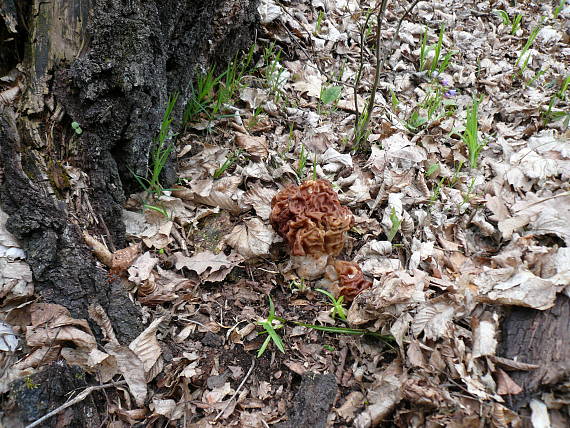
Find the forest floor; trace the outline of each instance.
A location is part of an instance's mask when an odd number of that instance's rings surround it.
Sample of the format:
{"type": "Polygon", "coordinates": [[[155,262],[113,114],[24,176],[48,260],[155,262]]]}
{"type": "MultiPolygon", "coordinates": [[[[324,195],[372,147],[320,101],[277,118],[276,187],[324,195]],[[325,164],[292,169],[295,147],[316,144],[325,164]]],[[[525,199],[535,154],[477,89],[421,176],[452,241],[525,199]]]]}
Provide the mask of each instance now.
{"type": "MultiPolygon", "coordinates": [[[[143,422],[149,426],[237,426],[244,427],[289,426],[508,427],[531,421],[534,426],[570,426],[568,384],[551,385],[533,396],[529,413],[513,409],[512,397],[524,392],[510,373],[537,369],[536,361],[524,361],[500,351],[501,323],[507,307],[518,306],[543,311],[553,307],[559,294],[570,296],[570,123],[570,5],[556,2],[522,2],[513,8],[508,1],[459,2],[448,0],[418,3],[402,21],[410,2],[390,2],[384,14],[374,3],[350,0],[261,2],[259,9],[262,24],[255,47],[223,70],[206,70],[197,82],[179,133],[172,135],[167,113],[152,167],[175,141],[179,182],[153,199],[145,192],[131,196],[125,207],[124,217],[131,246],[114,254],[97,245],[102,238],[86,236],[98,256],[112,269],[110,275],[121,276],[149,326],[128,348],[115,345],[105,314],[94,310],[93,318],[102,328],[110,345],[98,350],[89,329],[54,306],[41,309],[56,311],[60,321],[53,329],[66,325],[68,342],[87,352],[61,349],[68,363],[98,373],[103,384],[122,375],[126,381],[109,403],[109,427],[143,422]],[[329,180],[342,202],[355,216],[340,258],[357,262],[374,285],[342,308],[292,269],[288,248],[270,225],[271,201],[280,189],[316,178],[329,180]],[[383,16],[379,54],[376,48],[377,16],[383,16]],[[368,119],[366,108],[375,87],[375,103],[368,119]],[[376,86],[377,56],[382,66],[376,86]]],[[[29,358],[37,358],[44,342],[28,338],[29,358]]],[[[82,176],[69,167],[72,186],[81,186],[82,176]]],[[[32,365],[25,357],[17,363],[21,371],[32,365]]],[[[162,190],[158,181],[144,184],[151,190],[162,190]]]]}

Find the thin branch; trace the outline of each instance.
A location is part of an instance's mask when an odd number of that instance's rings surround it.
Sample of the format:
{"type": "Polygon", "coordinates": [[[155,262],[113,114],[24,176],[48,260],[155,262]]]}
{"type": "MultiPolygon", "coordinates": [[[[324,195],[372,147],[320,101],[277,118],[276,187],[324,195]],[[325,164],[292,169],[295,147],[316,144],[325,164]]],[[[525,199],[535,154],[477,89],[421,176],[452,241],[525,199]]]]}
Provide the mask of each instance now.
{"type": "Polygon", "coordinates": [[[91,392],[107,388],[113,386],[118,386],[126,384],[126,381],[119,381],[121,382],[110,383],[102,385],[94,386],[89,387],[84,390],[73,399],[69,401],[30,424],[24,428],[32,428],[37,426],[41,424],[51,417],[56,415],[60,413],[67,408],[76,404],[80,402],[86,398],[91,392]]]}
{"type": "MultiPolygon", "coordinates": [[[[360,127],[360,129],[356,129],[358,126],[358,113],[355,130],[358,132],[354,135],[362,135],[362,131],[367,130],[374,106],[376,93],[378,88],[381,73],[384,67],[385,62],[388,55],[381,55],[381,34],[383,21],[387,4],[387,0],[382,0],[381,9],[378,18],[378,25],[376,37],[376,65],[374,83],[371,90],[370,99],[367,106],[367,113],[364,122],[360,127]]],[[[413,9],[421,0],[414,0],[410,7],[408,8],[398,22],[389,52],[391,56],[395,49],[396,42],[399,38],[399,33],[402,22],[407,18],[413,9]]],[[[355,90],[355,104],[356,102],[356,88],[355,90]]]]}
{"type": "Polygon", "coordinates": [[[255,366],[255,359],[253,359],[250,368],[242,381],[232,396],[227,402],[223,409],[221,409],[216,417],[213,422],[216,422],[229,406],[230,404],[237,395],[251,374],[255,366]]]}

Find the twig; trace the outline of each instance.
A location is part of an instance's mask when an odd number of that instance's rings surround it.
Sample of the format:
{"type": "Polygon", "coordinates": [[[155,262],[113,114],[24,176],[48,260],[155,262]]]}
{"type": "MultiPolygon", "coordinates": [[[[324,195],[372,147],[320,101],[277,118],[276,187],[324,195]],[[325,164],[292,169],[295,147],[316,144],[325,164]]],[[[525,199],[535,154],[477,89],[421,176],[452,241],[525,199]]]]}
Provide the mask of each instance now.
{"type": "MultiPolygon", "coordinates": [[[[373,86],[371,90],[370,99],[367,105],[367,113],[365,116],[363,124],[359,126],[359,115],[357,110],[355,125],[355,135],[358,137],[363,134],[363,131],[367,129],[371,118],[374,106],[376,93],[379,84],[380,76],[384,66],[388,54],[384,55],[380,55],[381,45],[381,35],[383,19],[384,17],[387,4],[387,0],[382,0],[381,9],[377,21],[378,21],[376,39],[376,66],[373,86]]],[[[402,22],[406,19],[413,9],[421,0],[415,0],[405,12],[398,22],[390,49],[390,56],[394,51],[396,42],[399,37],[399,33],[402,22]]],[[[355,105],[356,103],[356,95],[358,83],[358,79],[355,85],[355,105]]],[[[363,60],[361,56],[361,67],[363,60]]]]}
{"type": "Polygon", "coordinates": [[[73,399],[69,401],[30,424],[24,428],[32,428],[37,426],[53,416],[58,414],[67,408],[76,404],[80,402],[86,398],[91,392],[107,388],[113,386],[118,386],[126,384],[126,381],[119,381],[121,382],[108,383],[108,384],[93,386],[87,388],[73,399]]]}
{"type": "Polygon", "coordinates": [[[237,395],[251,374],[255,366],[255,359],[253,359],[252,362],[251,366],[244,378],[232,396],[227,402],[225,406],[221,409],[216,417],[213,422],[216,422],[229,406],[230,404],[237,395]]]}

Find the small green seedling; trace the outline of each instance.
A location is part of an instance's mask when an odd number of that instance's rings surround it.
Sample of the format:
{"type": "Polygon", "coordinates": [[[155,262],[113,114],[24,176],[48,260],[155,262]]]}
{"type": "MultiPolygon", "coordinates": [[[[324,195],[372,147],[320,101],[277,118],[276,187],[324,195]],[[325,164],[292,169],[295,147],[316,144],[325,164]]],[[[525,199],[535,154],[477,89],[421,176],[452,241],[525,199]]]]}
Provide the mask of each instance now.
{"type": "Polygon", "coordinates": [[[390,229],[387,234],[387,237],[390,242],[392,241],[400,228],[400,227],[402,220],[398,218],[394,207],[392,207],[390,215],[390,219],[392,223],[392,225],[390,229]]]}
{"type": "Polygon", "coordinates": [[[171,217],[166,210],[162,207],[145,203],[146,204],[143,204],[144,209],[148,209],[154,211],[155,211],[161,214],[166,218],[170,218],[171,217]]]}
{"type": "Polygon", "coordinates": [[[480,141],[478,133],[478,111],[479,105],[483,98],[474,97],[471,107],[468,109],[467,114],[465,130],[462,136],[462,138],[468,149],[470,166],[472,168],[477,168],[478,157],[482,149],[486,146],[487,142],[485,141],[480,141]]]}
{"type": "Polygon", "coordinates": [[[446,70],[450,62],[451,58],[456,52],[452,51],[447,52],[442,58],[443,39],[445,32],[445,26],[442,24],[439,29],[438,40],[435,45],[427,46],[427,39],[428,29],[426,28],[421,38],[420,53],[420,71],[426,70],[427,66],[427,61],[428,55],[431,50],[434,50],[434,56],[430,63],[429,72],[431,76],[435,75],[436,73],[441,74],[446,70]]]}
{"type": "Polygon", "coordinates": [[[74,122],[71,123],[71,126],[74,130],[77,135],[81,135],[83,131],[82,130],[79,123],[74,121],[74,122]]]}
{"type": "Polygon", "coordinates": [[[298,163],[296,172],[300,181],[304,180],[306,175],[305,170],[307,162],[308,157],[308,153],[305,149],[305,147],[302,143],[301,148],[299,155],[298,163]]]}
{"type": "Polygon", "coordinates": [[[263,327],[264,331],[258,334],[267,334],[267,337],[259,349],[256,357],[261,357],[264,353],[268,346],[271,341],[272,341],[280,352],[285,353],[285,349],[284,344],[280,336],[276,332],[275,330],[283,327],[283,323],[279,319],[275,317],[275,308],[272,300],[269,295],[269,314],[266,320],[259,320],[257,324],[263,327]],[[275,327],[273,326],[275,321],[275,327]]]}
{"type": "Polygon", "coordinates": [[[506,11],[502,10],[494,10],[493,12],[501,19],[504,26],[510,26],[512,35],[516,34],[520,26],[522,19],[522,14],[517,14],[512,20],[506,11]]]}
{"type": "Polygon", "coordinates": [[[560,0],[558,6],[556,6],[553,12],[553,15],[554,19],[557,19],[561,11],[563,10],[567,0],[560,0]]]}
{"type": "Polygon", "coordinates": [[[320,33],[322,26],[322,24],[325,18],[325,14],[323,10],[319,10],[318,16],[317,19],[315,26],[314,35],[318,35],[320,33]]]}
{"type": "Polygon", "coordinates": [[[269,46],[265,48],[263,56],[263,62],[265,65],[264,73],[265,81],[265,85],[269,90],[270,93],[274,95],[276,102],[280,101],[281,93],[281,86],[285,83],[284,68],[280,63],[282,50],[278,49],[273,41],[269,46]]]}
{"type": "Polygon", "coordinates": [[[230,167],[238,160],[240,155],[241,155],[242,151],[240,148],[233,153],[229,155],[221,166],[214,171],[213,178],[216,180],[222,177],[222,176],[226,171],[229,167],[230,167]]]}
{"type": "Polygon", "coordinates": [[[430,176],[436,172],[440,168],[438,163],[434,163],[430,165],[425,173],[425,176],[429,178],[430,176]]]}
{"type": "Polygon", "coordinates": [[[325,344],[324,346],[323,344],[323,349],[327,350],[328,351],[333,352],[335,349],[335,347],[331,345],[325,344]]]}
{"type": "Polygon", "coordinates": [[[564,101],[566,98],[566,93],[570,84],[570,75],[568,75],[562,83],[560,88],[557,92],[553,94],[550,100],[547,111],[543,114],[543,121],[546,126],[551,120],[555,120],[566,115],[570,113],[562,111],[556,112],[551,111],[556,107],[558,101],[564,101]]]}
{"type": "Polygon", "coordinates": [[[327,296],[331,300],[332,306],[331,317],[334,319],[337,315],[340,320],[346,321],[347,319],[346,315],[346,311],[343,305],[344,296],[340,296],[337,300],[329,291],[322,289],[318,288],[314,290],[327,296]]]}
{"type": "Polygon", "coordinates": [[[542,28],[544,21],[544,17],[541,17],[540,21],[536,27],[532,30],[515,63],[515,67],[518,67],[519,69],[518,73],[521,75],[527,68],[529,62],[531,58],[529,51],[539,33],[542,28]]]}
{"type": "Polygon", "coordinates": [[[149,167],[149,172],[150,178],[146,178],[133,173],[134,177],[146,192],[158,195],[165,191],[160,181],[160,176],[175,146],[172,140],[175,136],[171,130],[172,120],[173,122],[172,113],[177,102],[178,94],[176,93],[170,97],[161,122],[158,136],[155,141],[155,146],[151,153],[150,159],[151,161],[151,167],[149,167]]]}
{"type": "Polygon", "coordinates": [[[296,291],[300,293],[305,293],[309,288],[306,283],[304,278],[301,278],[297,280],[291,280],[289,284],[289,288],[296,291]]]}
{"type": "Polygon", "coordinates": [[[320,101],[325,105],[336,103],[339,99],[341,94],[342,87],[332,85],[321,89],[320,97],[320,101]]]}

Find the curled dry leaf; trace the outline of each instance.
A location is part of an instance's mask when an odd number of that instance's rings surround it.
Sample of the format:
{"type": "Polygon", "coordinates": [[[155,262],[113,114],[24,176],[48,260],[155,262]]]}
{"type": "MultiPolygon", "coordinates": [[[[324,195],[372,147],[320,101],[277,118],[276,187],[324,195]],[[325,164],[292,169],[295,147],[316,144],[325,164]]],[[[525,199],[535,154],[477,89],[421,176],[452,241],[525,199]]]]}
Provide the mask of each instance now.
{"type": "Polygon", "coordinates": [[[205,251],[196,254],[192,257],[188,257],[179,252],[173,254],[174,263],[177,270],[181,270],[182,268],[186,268],[195,272],[200,276],[202,280],[214,282],[223,280],[228,273],[236,266],[240,264],[245,259],[240,255],[232,252],[228,257],[223,253],[215,254],[209,251],[205,251]]]}
{"type": "MultiPolygon", "coordinates": [[[[156,333],[159,325],[164,320],[164,316],[156,319],[136,338],[129,344],[129,347],[138,357],[142,361],[145,372],[148,374],[161,355],[162,351],[156,337],[156,333]]],[[[146,379],[149,381],[152,379],[146,379]]]]}
{"type": "Polygon", "coordinates": [[[561,287],[556,285],[553,281],[541,278],[519,266],[515,268],[510,267],[506,268],[489,270],[483,272],[473,279],[474,284],[478,287],[478,293],[477,300],[481,302],[528,307],[540,310],[546,310],[554,305],[557,293],[561,287]]]}
{"type": "Polygon", "coordinates": [[[271,202],[273,198],[277,193],[277,190],[259,183],[258,183],[250,187],[250,188],[244,195],[242,199],[242,203],[253,207],[257,215],[264,220],[268,220],[271,212],[271,202]]]}
{"type": "Polygon", "coordinates": [[[118,369],[125,379],[130,391],[134,398],[138,406],[143,406],[147,395],[147,389],[143,362],[139,358],[136,353],[129,348],[118,344],[109,343],[104,346],[105,350],[116,359],[118,369]]]}
{"type": "Polygon", "coordinates": [[[128,279],[137,285],[139,285],[144,282],[148,280],[151,275],[152,271],[158,262],[158,258],[153,257],[151,253],[147,251],[143,254],[137,258],[137,259],[128,269],[129,277],[128,279]]]}
{"type": "Polygon", "coordinates": [[[237,133],[235,139],[236,144],[250,154],[259,158],[264,159],[269,155],[268,143],[265,136],[260,136],[260,137],[237,133]]]}
{"type": "Polygon", "coordinates": [[[26,341],[28,345],[32,347],[49,346],[56,344],[65,344],[71,342],[78,348],[91,349],[96,348],[97,344],[95,339],[86,320],[82,319],[75,319],[71,317],[69,311],[64,307],[60,305],[43,303],[34,303],[30,307],[31,326],[26,327],[26,341]]]}
{"type": "Polygon", "coordinates": [[[249,220],[245,220],[243,224],[239,224],[235,226],[231,233],[226,239],[226,243],[233,248],[246,259],[263,256],[268,254],[275,234],[271,228],[267,226],[258,218],[254,218],[249,220]]]}

